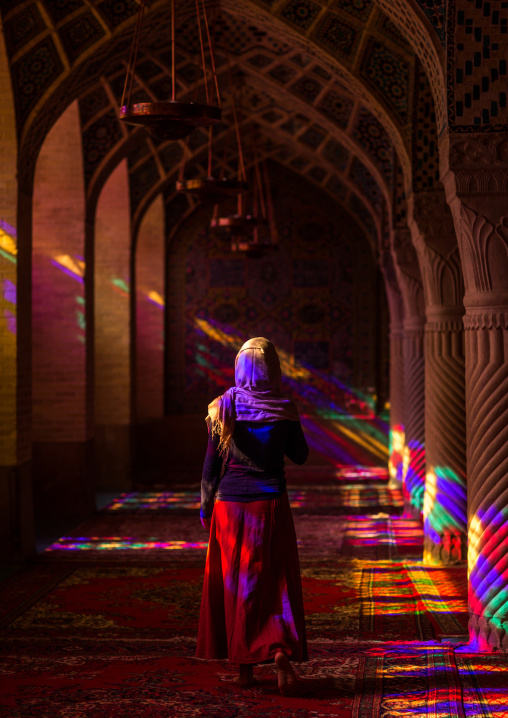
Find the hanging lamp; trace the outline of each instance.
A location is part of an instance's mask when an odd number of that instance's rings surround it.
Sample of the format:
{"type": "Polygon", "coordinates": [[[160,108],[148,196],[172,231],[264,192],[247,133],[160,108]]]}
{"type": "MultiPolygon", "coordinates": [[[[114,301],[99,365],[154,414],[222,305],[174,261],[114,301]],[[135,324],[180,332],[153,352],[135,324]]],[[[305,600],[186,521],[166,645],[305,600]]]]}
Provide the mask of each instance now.
{"type": "Polygon", "coordinates": [[[205,178],[184,179],[184,174],[187,150],[187,145],[184,151],[178,179],[176,183],[176,190],[180,193],[188,194],[205,203],[217,205],[228,199],[239,195],[247,191],[248,185],[246,181],[241,178],[245,176],[244,168],[243,173],[239,170],[237,179],[225,178],[223,169],[218,179],[212,175],[212,127],[209,128],[208,153],[208,172],[205,178]]]}
{"type": "Polygon", "coordinates": [[[176,140],[186,137],[197,127],[208,127],[219,122],[221,118],[220,98],[214,60],[204,2],[201,0],[202,11],[207,35],[214,83],[210,82],[205,62],[205,53],[199,5],[200,0],[196,0],[196,14],[206,95],[206,104],[177,101],[176,95],[175,40],[175,0],[171,0],[172,85],[172,99],[167,101],[145,102],[131,104],[130,100],[146,4],[146,0],[142,0],[138,13],[119,114],[120,119],[130,125],[141,126],[151,135],[159,139],[176,140]],[[211,95],[212,89],[208,84],[215,87],[217,105],[211,104],[211,95]]]}
{"type": "Polygon", "coordinates": [[[256,145],[254,142],[254,177],[252,193],[252,213],[250,214],[244,211],[244,198],[239,196],[238,205],[238,215],[218,216],[218,212],[214,212],[210,227],[227,234],[231,242],[231,250],[237,252],[244,252],[249,258],[258,258],[269,252],[278,249],[277,234],[274,218],[273,208],[267,172],[266,163],[263,163],[263,178],[261,175],[256,145]],[[262,240],[259,233],[266,229],[269,236],[269,241],[262,240]]]}
{"type": "Polygon", "coordinates": [[[212,150],[213,138],[213,127],[209,126],[208,145],[208,164],[206,177],[187,180],[183,179],[186,159],[186,151],[184,151],[178,180],[175,186],[178,192],[189,194],[203,202],[217,205],[232,197],[239,196],[248,190],[246,179],[238,118],[236,109],[235,94],[232,80],[229,56],[226,51],[228,75],[238,155],[237,179],[224,178],[224,168],[218,178],[212,175],[212,164],[213,154],[212,150]]]}

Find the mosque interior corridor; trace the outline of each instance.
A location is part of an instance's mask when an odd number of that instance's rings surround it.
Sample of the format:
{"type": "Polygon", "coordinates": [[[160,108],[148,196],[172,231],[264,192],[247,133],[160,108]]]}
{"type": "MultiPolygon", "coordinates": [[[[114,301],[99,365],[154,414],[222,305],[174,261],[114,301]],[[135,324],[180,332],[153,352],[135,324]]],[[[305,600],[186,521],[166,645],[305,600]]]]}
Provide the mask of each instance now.
{"type": "Polygon", "coordinates": [[[75,718],[182,716],[339,716],[343,718],[408,716],[479,717],[508,715],[508,663],[503,653],[477,654],[468,647],[466,566],[435,567],[422,564],[423,534],[421,522],[403,514],[402,490],[389,488],[386,470],[376,466],[289,467],[288,488],[298,538],[310,659],[296,666],[301,682],[298,696],[280,697],[273,663],[255,667],[256,686],[244,690],[231,682],[236,668],[227,661],[205,661],[194,656],[207,538],[198,518],[199,486],[195,476],[183,476],[171,489],[134,491],[109,498],[99,514],[47,546],[34,561],[0,582],[1,609],[0,704],[10,717],[75,718]]]}
{"type": "Polygon", "coordinates": [[[0,681],[0,704],[14,718],[111,718],[208,715],[367,718],[503,716],[508,707],[508,1],[499,0],[0,0],[0,681]],[[283,399],[297,405],[311,454],[304,468],[288,467],[288,485],[298,534],[311,656],[300,669],[305,697],[279,699],[270,665],[258,666],[259,684],[242,693],[231,682],[231,666],[198,661],[193,654],[207,536],[199,524],[198,491],[207,444],[206,407],[235,384],[235,357],[247,339],[263,337],[272,342],[280,358],[283,399]]]}

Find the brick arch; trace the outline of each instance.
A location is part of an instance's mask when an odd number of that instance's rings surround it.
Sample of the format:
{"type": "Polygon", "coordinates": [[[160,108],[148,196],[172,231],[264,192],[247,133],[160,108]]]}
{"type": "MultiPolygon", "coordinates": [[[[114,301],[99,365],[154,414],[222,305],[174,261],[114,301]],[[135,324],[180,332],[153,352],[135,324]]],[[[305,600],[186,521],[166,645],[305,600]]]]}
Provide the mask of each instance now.
{"type": "MultiPolygon", "coordinates": [[[[73,18],[72,22],[91,22],[97,29],[89,48],[79,52],[73,50],[69,56],[69,42],[63,38],[61,44],[56,46],[49,36],[34,46],[30,43],[17,51],[14,72],[18,84],[28,70],[29,62],[35,58],[34,47],[47,59],[48,71],[45,84],[20,116],[20,132],[25,160],[21,164],[22,180],[28,186],[30,182],[30,157],[37,153],[41,140],[53,122],[55,116],[62,112],[69,97],[75,96],[89,81],[89,77],[97,77],[110,62],[111,57],[125,55],[132,30],[133,18],[124,18],[116,25],[110,17],[106,22],[99,9],[87,2],[85,11],[73,18]]],[[[376,82],[368,84],[361,75],[361,66],[356,74],[337,54],[333,54],[323,38],[313,38],[311,33],[292,25],[275,10],[272,12],[257,6],[255,10],[250,2],[229,4],[232,15],[236,13],[250,22],[261,19],[280,34],[320,58],[328,67],[344,76],[360,97],[364,98],[386,127],[406,167],[409,163],[404,160],[406,152],[404,134],[383,100],[377,96],[376,82]]],[[[368,18],[353,18],[349,24],[361,35],[369,36],[374,44],[384,36],[394,49],[398,40],[393,40],[393,28],[382,30],[368,18]],[[367,19],[370,23],[367,33],[367,19]]],[[[147,16],[149,29],[153,30],[164,15],[164,3],[160,0],[152,4],[147,16]]],[[[23,14],[14,14],[12,10],[7,16],[7,27],[23,14]]],[[[408,59],[412,53],[406,49],[402,54],[408,59]]],[[[70,21],[57,30],[62,34],[70,21]]],[[[39,31],[42,37],[45,26],[42,22],[39,31]]],[[[336,20],[333,12],[328,19],[336,20]]],[[[373,48],[374,55],[380,49],[373,48]]]]}
{"type": "Polygon", "coordinates": [[[36,505],[39,515],[73,512],[77,515],[88,515],[94,506],[94,497],[91,491],[91,478],[87,471],[91,465],[92,445],[91,389],[88,362],[90,347],[87,319],[91,313],[86,301],[85,288],[86,258],[85,245],[85,202],[81,145],[81,134],[77,105],[75,101],[60,117],[46,138],[37,159],[34,182],[32,226],[32,362],[33,450],[34,482],[36,505]]]}
{"type": "MultiPolygon", "coordinates": [[[[16,209],[18,202],[16,187],[17,145],[15,125],[15,110],[10,77],[9,62],[2,35],[0,41],[0,99],[3,109],[0,115],[0,299],[0,340],[2,347],[0,372],[5,379],[0,384],[0,404],[4,409],[0,431],[0,455],[3,457],[0,466],[16,465],[18,458],[18,431],[22,425],[17,423],[18,408],[16,393],[16,366],[19,347],[17,340],[17,331],[24,329],[23,318],[18,316],[17,276],[18,248],[18,238],[16,209]]],[[[29,457],[25,454],[23,461],[29,457]]],[[[27,257],[24,252],[23,261],[27,257]]],[[[5,520],[7,525],[8,519],[6,515],[5,520]]]]}
{"type": "Polygon", "coordinates": [[[137,231],[133,229],[134,239],[133,244],[135,271],[135,359],[134,363],[135,377],[134,417],[138,423],[163,417],[164,413],[164,327],[165,297],[165,224],[163,195],[159,193],[150,205],[141,220],[137,231]]]}
{"type": "Polygon", "coordinates": [[[131,459],[130,425],[132,418],[132,354],[131,350],[132,276],[131,251],[132,247],[127,163],[125,159],[118,163],[102,188],[96,208],[94,225],[94,293],[95,301],[94,324],[94,394],[95,442],[97,462],[97,485],[108,489],[125,486],[130,479],[131,459]]]}

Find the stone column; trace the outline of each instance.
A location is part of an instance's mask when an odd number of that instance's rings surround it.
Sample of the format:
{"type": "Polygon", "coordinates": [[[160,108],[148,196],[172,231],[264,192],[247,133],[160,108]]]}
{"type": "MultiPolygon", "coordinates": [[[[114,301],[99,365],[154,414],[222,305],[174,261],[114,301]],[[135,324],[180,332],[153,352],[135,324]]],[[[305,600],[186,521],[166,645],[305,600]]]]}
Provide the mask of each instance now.
{"type": "Polygon", "coordinates": [[[18,172],[19,164],[14,97],[12,91],[10,66],[2,32],[0,32],[0,169],[0,557],[10,559],[30,556],[35,550],[34,540],[31,462],[31,308],[30,278],[31,274],[31,191],[18,189],[18,172]]]}
{"type": "Polygon", "coordinates": [[[468,525],[468,554],[470,637],[473,647],[480,650],[489,650],[494,647],[508,653],[508,319],[508,138],[505,133],[471,134],[462,133],[448,137],[442,147],[443,180],[456,227],[464,275],[466,381],[468,525]]]}
{"type": "Polygon", "coordinates": [[[390,419],[389,454],[389,488],[402,488],[403,470],[403,457],[405,430],[404,425],[404,367],[403,344],[403,302],[398,283],[392,255],[388,252],[384,252],[381,259],[381,265],[384,277],[390,317],[389,337],[390,345],[390,419]]]}
{"type": "Polygon", "coordinates": [[[463,283],[459,252],[452,217],[443,191],[436,190],[412,195],[408,203],[408,215],[412,238],[418,254],[426,304],[425,349],[425,432],[426,478],[424,501],[424,562],[443,565],[466,560],[466,456],[465,433],[465,379],[463,325],[463,283]]]}
{"type": "Polygon", "coordinates": [[[405,441],[403,474],[404,506],[405,512],[419,518],[423,508],[423,500],[425,484],[425,378],[424,345],[424,326],[425,320],[423,290],[416,251],[412,243],[409,229],[393,229],[393,251],[399,285],[401,289],[404,309],[403,332],[405,441]]]}
{"type": "Polygon", "coordinates": [[[97,467],[97,487],[102,490],[115,490],[129,488],[132,472],[133,443],[131,429],[131,303],[130,299],[131,283],[131,224],[129,194],[129,178],[127,160],[122,160],[110,175],[101,192],[97,205],[95,220],[95,264],[94,268],[95,290],[95,364],[94,368],[95,386],[95,447],[97,467]]]}

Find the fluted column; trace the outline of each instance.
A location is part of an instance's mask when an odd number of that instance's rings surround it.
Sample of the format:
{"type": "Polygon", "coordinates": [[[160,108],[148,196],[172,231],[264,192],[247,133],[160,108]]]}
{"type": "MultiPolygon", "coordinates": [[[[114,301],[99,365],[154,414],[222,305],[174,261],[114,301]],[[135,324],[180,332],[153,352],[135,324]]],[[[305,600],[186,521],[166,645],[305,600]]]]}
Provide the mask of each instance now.
{"type": "Polygon", "coordinates": [[[443,179],[456,226],[464,274],[465,288],[466,405],[468,494],[468,554],[470,638],[472,648],[483,650],[498,649],[508,653],[508,340],[508,141],[505,134],[452,135],[441,149],[444,168],[443,179]]]}
{"type": "Polygon", "coordinates": [[[422,282],[415,248],[412,243],[409,229],[393,229],[393,254],[404,307],[403,333],[404,399],[405,441],[403,475],[404,511],[420,518],[423,507],[423,499],[425,484],[425,385],[424,334],[425,314],[422,282]]]}
{"type": "Polygon", "coordinates": [[[408,215],[413,241],[418,254],[426,304],[425,349],[425,435],[426,475],[423,512],[424,516],[424,562],[443,565],[466,560],[466,457],[465,434],[465,379],[463,325],[463,281],[458,247],[452,217],[443,191],[435,190],[412,195],[408,203],[408,215]]]}
{"type": "Polygon", "coordinates": [[[425,367],[424,350],[424,317],[411,317],[404,320],[404,343],[403,347],[404,363],[405,423],[405,456],[404,461],[405,511],[419,518],[423,509],[425,483],[425,367]]]}
{"type": "Polygon", "coordinates": [[[390,347],[390,426],[389,449],[389,488],[402,488],[403,470],[403,453],[405,440],[404,417],[404,390],[403,317],[404,313],[402,298],[398,284],[392,254],[384,251],[381,258],[381,264],[384,277],[390,317],[389,335],[390,347]]]}

